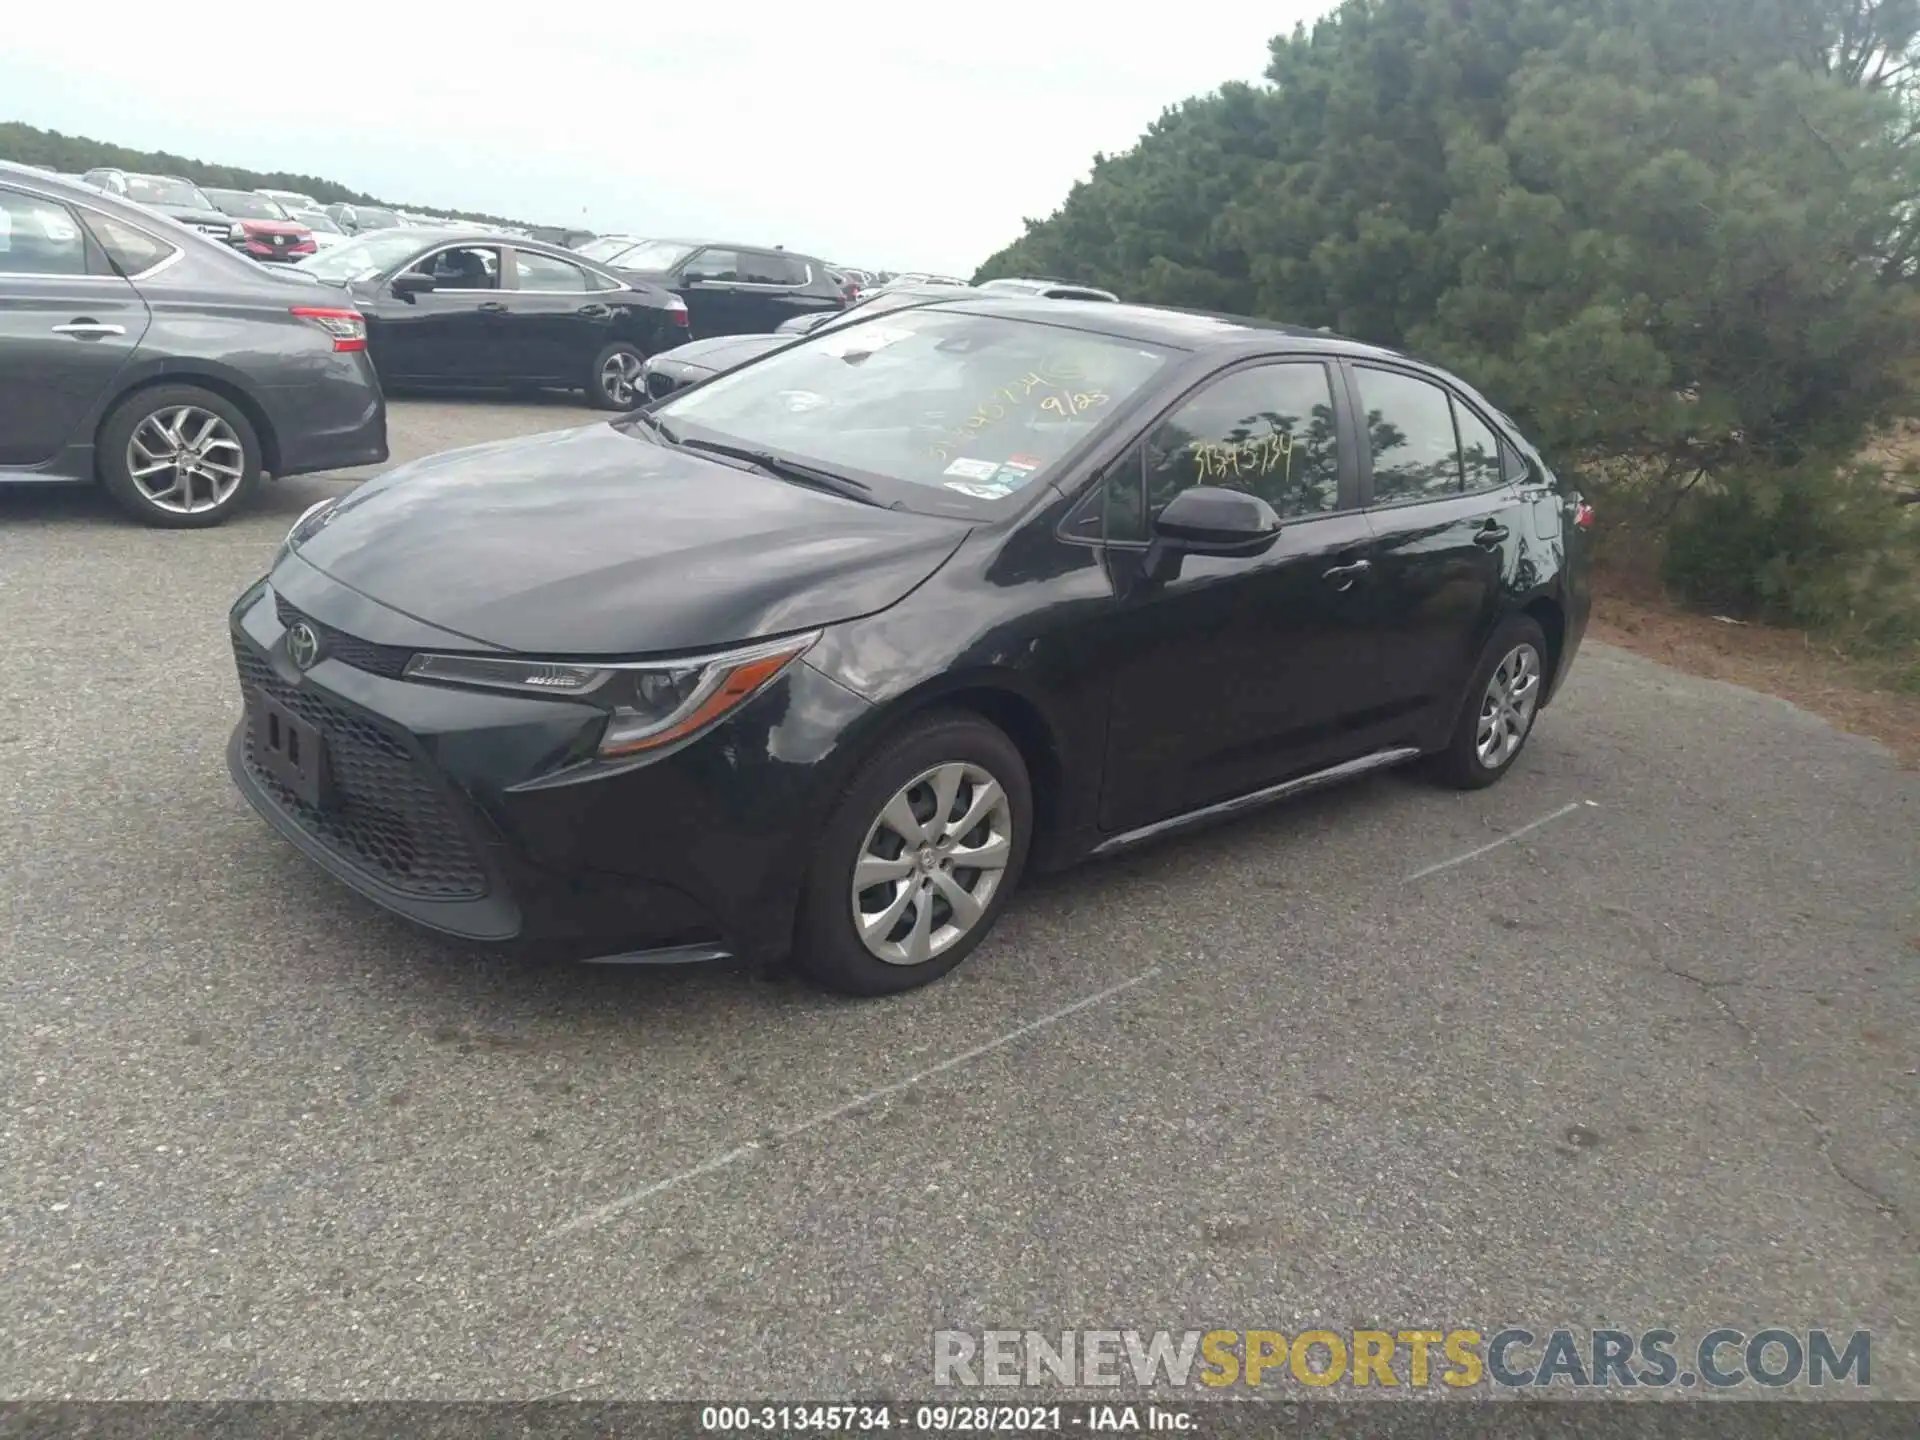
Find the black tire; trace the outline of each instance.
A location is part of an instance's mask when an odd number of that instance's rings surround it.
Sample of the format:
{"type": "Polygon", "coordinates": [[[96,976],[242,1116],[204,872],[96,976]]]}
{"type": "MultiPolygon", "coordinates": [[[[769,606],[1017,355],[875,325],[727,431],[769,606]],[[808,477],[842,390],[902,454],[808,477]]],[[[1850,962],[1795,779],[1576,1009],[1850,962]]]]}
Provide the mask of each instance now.
{"type": "Polygon", "coordinates": [[[647,357],[644,351],[630,342],[615,341],[602,348],[595,358],[585,384],[585,393],[589,404],[596,408],[614,411],[631,411],[648,398],[638,370],[647,357]],[[632,369],[631,380],[622,388],[620,375],[613,368],[616,357],[622,358],[632,369]]]}
{"type": "MultiPolygon", "coordinates": [[[[873,997],[902,993],[935,981],[957,967],[991,930],[1018,884],[1032,832],[1031,783],[1018,747],[998,728],[971,713],[941,712],[918,719],[887,741],[863,766],[842,796],[821,833],[816,855],[803,884],[795,940],[795,966],[817,983],[849,995],[873,997]],[[924,962],[899,964],[878,957],[862,939],[855,922],[854,868],[891,800],[919,778],[946,766],[967,766],[996,782],[1007,804],[1004,818],[996,810],[966,835],[978,844],[1002,818],[1007,859],[977,919],[924,962]]],[[[928,905],[933,939],[954,922],[955,914],[936,884],[948,884],[917,866],[897,882],[917,893],[896,925],[906,954],[921,902],[928,905]]],[[[971,894],[985,876],[984,870],[948,867],[936,857],[933,864],[971,894]]],[[[985,788],[968,779],[955,793],[955,818],[963,818],[966,803],[981,798],[985,788]]],[[[900,893],[890,880],[862,894],[880,914],[885,900],[900,893]]],[[[937,811],[929,784],[915,787],[929,818],[937,811]]],[[[875,845],[884,849],[897,834],[876,834],[875,845]]]]}
{"type": "MultiPolygon", "coordinates": [[[[245,414],[222,396],[189,384],[163,384],[140,390],[120,402],[102,424],[96,438],[96,474],[112,499],[142,524],[158,528],[208,528],[221,524],[246,505],[262,478],[262,449],[257,433],[245,414]],[[215,506],[190,512],[170,509],[150,496],[134,478],[129,466],[129,446],[135,431],[149,419],[184,406],[219,418],[240,448],[241,480],[215,506]]],[[[188,481],[196,494],[204,494],[203,480],[188,481]]],[[[210,453],[230,457],[230,448],[210,453]]]]}
{"type": "MultiPolygon", "coordinates": [[[[1429,770],[1440,782],[1462,790],[1482,789],[1497,782],[1512,766],[1522,752],[1538,720],[1539,698],[1547,682],[1547,647],[1541,626],[1529,616],[1514,616],[1502,624],[1487,645],[1469,683],[1454,731],[1446,747],[1431,757],[1429,770]],[[1519,741],[1491,762],[1482,754],[1480,739],[1482,721],[1491,711],[1490,688],[1497,672],[1523,650],[1530,650],[1533,678],[1531,700],[1525,707],[1525,724],[1520,728],[1519,741]]],[[[1500,728],[1508,729],[1503,717],[1500,728]]]]}

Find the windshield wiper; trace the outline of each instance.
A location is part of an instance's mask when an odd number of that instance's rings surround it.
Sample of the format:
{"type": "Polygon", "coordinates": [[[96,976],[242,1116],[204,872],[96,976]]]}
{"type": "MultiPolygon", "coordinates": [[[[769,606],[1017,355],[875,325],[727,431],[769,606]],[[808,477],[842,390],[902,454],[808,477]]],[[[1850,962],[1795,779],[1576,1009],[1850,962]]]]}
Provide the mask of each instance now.
{"type": "Polygon", "coordinates": [[[677,446],[681,443],[677,434],[656,417],[642,411],[634,411],[622,418],[644,426],[667,444],[677,446]]]}
{"type": "Polygon", "coordinates": [[[873,487],[863,482],[841,474],[778,457],[766,451],[698,439],[683,441],[685,448],[699,450],[743,461],[779,478],[855,500],[870,501],[873,487]]]}

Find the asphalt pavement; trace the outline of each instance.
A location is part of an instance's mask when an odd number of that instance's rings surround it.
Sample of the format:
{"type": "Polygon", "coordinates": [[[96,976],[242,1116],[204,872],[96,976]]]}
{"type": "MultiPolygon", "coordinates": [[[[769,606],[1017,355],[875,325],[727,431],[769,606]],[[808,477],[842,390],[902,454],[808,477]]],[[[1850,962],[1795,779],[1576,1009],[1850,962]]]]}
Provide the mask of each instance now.
{"type": "MultiPolygon", "coordinates": [[[[663,971],[512,964],[417,935],[341,890],[266,829],[228,784],[222,750],[239,708],[223,616],[302,508],[360,476],[273,483],[249,515],[206,534],[143,531],[87,492],[0,494],[0,1144],[0,1395],[147,1398],[838,1397],[929,1394],[933,1329],[1595,1326],[1872,1330],[1873,1394],[1920,1399],[1920,916],[1920,781],[1879,748],[1780,702],[1591,644],[1506,782],[1465,796],[1395,773],[1027,888],[993,939],[948,981],[897,1001],[854,1003],[731,967],[663,971]]],[[[395,459],[596,418],[564,403],[395,402],[395,459]]]]}

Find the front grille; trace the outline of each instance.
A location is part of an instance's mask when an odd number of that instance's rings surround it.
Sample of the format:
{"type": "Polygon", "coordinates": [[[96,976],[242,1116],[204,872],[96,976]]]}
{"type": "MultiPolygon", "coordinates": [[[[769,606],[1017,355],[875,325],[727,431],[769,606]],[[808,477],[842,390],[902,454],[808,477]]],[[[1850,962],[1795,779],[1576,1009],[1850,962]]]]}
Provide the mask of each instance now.
{"type": "Polygon", "coordinates": [[[265,694],[322,732],[335,804],[325,811],[308,806],[258,764],[250,725],[245,739],[245,763],[250,776],[308,833],[342,861],[405,894],[434,899],[478,899],[487,893],[485,874],[441,784],[409,746],[384,727],[321,696],[280,682],[266,659],[235,636],[235,658],[243,691],[265,694]]]}
{"type": "Polygon", "coordinates": [[[645,376],[646,389],[649,397],[653,399],[663,398],[683,387],[683,382],[656,369],[649,369],[645,376]]]}
{"type": "Polygon", "coordinates": [[[281,626],[289,628],[296,623],[305,622],[320,640],[322,654],[358,669],[387,678],[401,679],[414,652],[406,648],[381,645],[354,637],[303,614],[276,592],[276,610],[281,626]]]}

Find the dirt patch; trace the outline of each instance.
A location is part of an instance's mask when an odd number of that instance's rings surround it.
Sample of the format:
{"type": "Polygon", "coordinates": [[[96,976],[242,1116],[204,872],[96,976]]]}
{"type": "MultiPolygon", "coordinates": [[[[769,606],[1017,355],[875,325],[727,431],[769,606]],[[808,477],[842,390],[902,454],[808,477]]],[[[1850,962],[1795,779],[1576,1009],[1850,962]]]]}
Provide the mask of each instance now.
{"type": "Polygon", "coordinates": [[[1751,624],[1736,624],[1683,609],[1654,595],[1625,593],[1603,582],[1597,586],[1589,635],[1681,670],[1782,697],[1844,729],[1885,743],[1909,768],[1920,768],[1920,696],[1877,688],[1871,675],[1806,633],[1751,624]]]}

